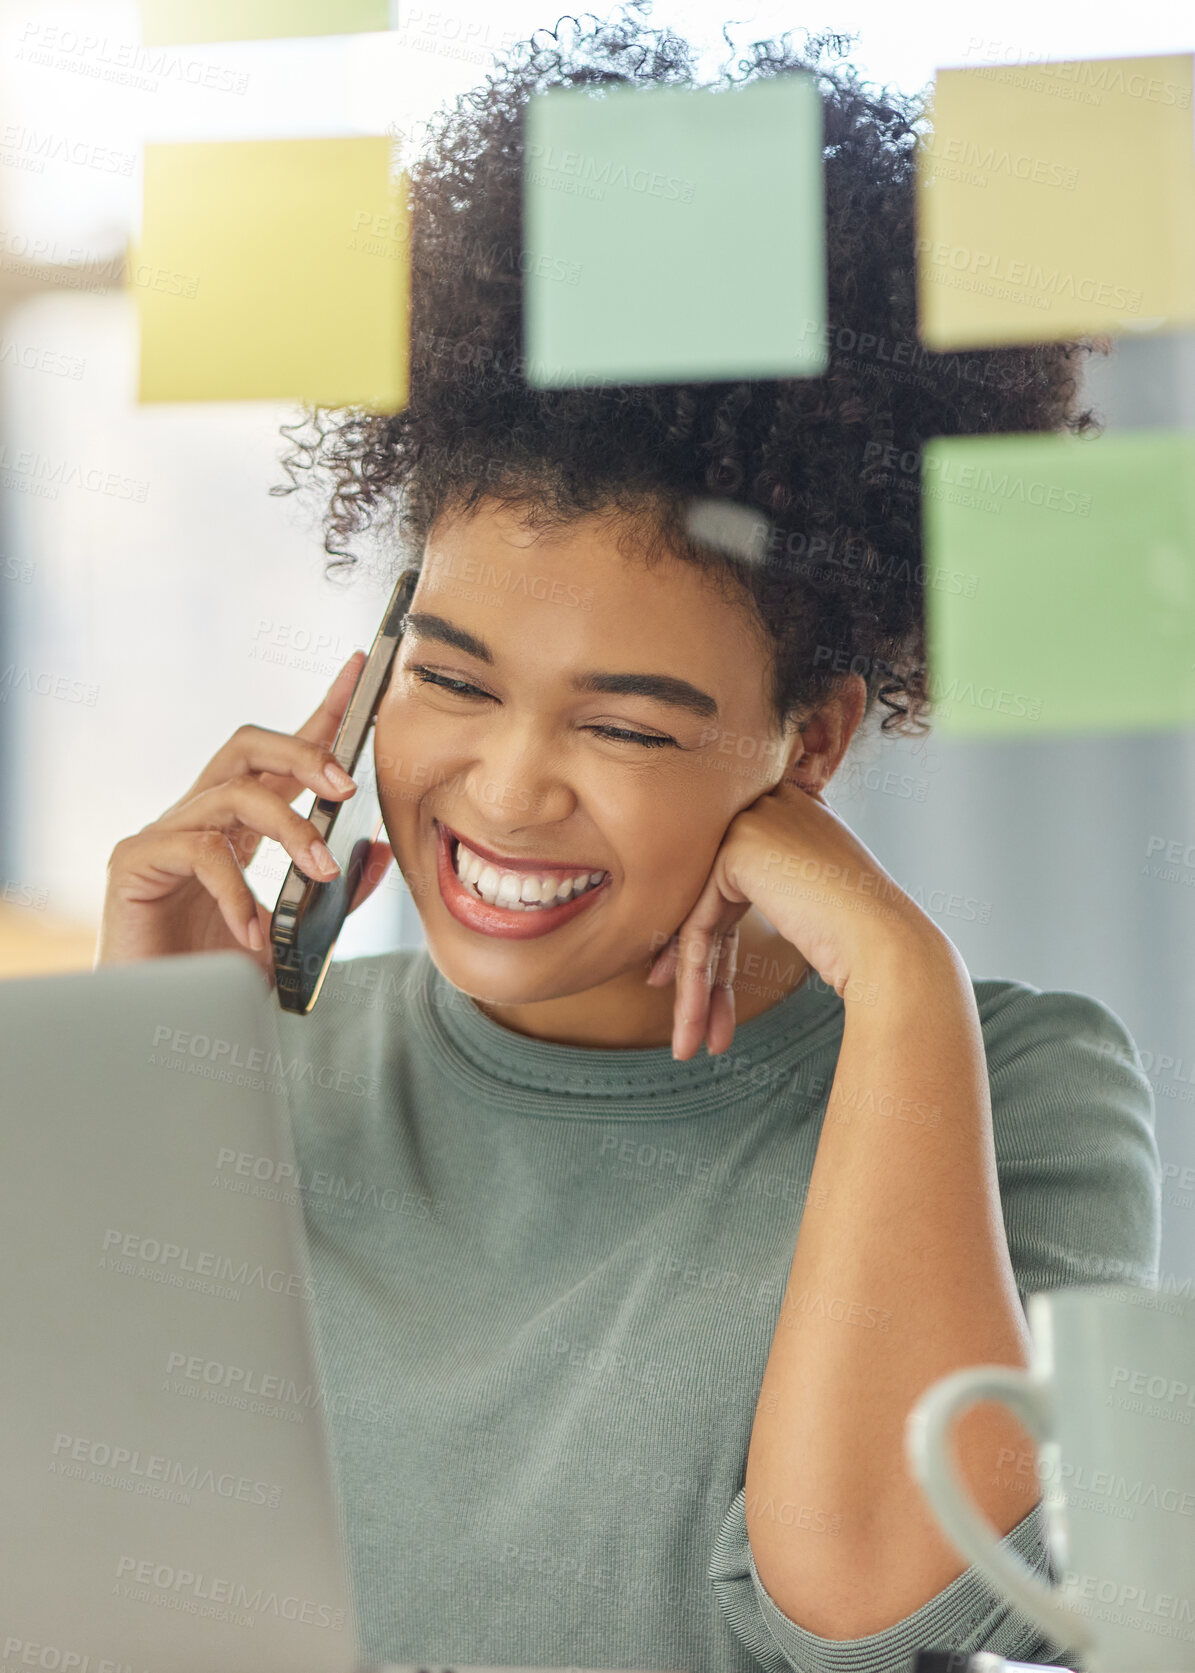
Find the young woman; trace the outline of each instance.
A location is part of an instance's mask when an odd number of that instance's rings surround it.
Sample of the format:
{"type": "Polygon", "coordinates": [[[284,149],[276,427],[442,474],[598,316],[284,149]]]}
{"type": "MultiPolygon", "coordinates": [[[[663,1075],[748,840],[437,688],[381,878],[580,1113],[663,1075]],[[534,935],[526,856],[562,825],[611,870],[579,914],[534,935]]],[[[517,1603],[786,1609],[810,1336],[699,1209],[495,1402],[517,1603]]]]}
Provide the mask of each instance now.
{"type": "MultiPolygon", "coordinates": [[[[410,405],[393,416],[317,415],[288,460],[293,480],[332,481],[326,550],[346,564],[352,534],[395,526],[420,575],[374,740],[388,845],[419,907],[428,949],[336,965],[311,1018],[281,1017],[318,1294],[317,1317],[365,1651],[381,1660],[818,1673],[907,1673],[916,1647],[988,1648],[1021,1659],[1056,1660],[1057,1648],[1000,1600],[941,1537],[903,1461],[904,1419],[925,1386],[964,1364],[1027,1362],[1026,1293],[1113,1277],[1156,1282],[1160,1192],[1150,1087],[1121,1021],[1097,999],[1008,980],[972,981],[957,950],[824,801],[858,728],[884,708],[883,730],[916,729],[926,708],[917,475],[871,470],[940,434],[1089,427],[1075,408],[1075,345],[943,358],[918,347],[913,308],[911,102],[873,98],[823,62],[834,43],[756,45],[739,79],[814,68],[825,96],[831,364],[823,379],[534,391],[520,361],[522,115],[531,92],[561,83],[694,81],[690,49],[630,17],[527,48],[440,122],[413,170],[413,366],[410,405]],[[772,534],[750,561],[701,543],[689,513],[711,497],[761,512],[772,534]]],[[[304,788],[344,795],[329,749],[363,652],[295,735],[242,726],[177,804],[113,852],[99,962],[239,946],[268,970],[268,908],[255,902],[240,870],[264,834],[321,877],[311,826],[289,806],[304,788]]],[[[977,1501],[1015,1549],[1045,1565],[1031,1438],[1002,1408],[979,1406],[957,1427],[958,1454],[977,1501]]]]}

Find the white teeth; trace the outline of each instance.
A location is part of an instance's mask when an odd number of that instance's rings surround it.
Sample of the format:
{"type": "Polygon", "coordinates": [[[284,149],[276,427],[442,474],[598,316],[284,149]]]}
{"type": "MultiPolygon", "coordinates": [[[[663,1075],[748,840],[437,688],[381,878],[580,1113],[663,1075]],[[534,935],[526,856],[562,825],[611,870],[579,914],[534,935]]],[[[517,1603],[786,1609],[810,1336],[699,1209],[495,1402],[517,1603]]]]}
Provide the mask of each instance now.
{"type": "Polygon", "coordinates": [[[518,911],[533,911],[574,898],[599,884],[607,876],[603,870],[564,878],[555,873],[537,875],[504,871],[484,861],[458,840],[453,865],[459,878],[483,899],[503,909],[518,911]]]}
{"type": "Polygon", "coordinates": [[[495,905],[510,908],[519,897],[521,887],[519,878],[514,874],[504,871],[500,876],[495,897],[495,905]]]}

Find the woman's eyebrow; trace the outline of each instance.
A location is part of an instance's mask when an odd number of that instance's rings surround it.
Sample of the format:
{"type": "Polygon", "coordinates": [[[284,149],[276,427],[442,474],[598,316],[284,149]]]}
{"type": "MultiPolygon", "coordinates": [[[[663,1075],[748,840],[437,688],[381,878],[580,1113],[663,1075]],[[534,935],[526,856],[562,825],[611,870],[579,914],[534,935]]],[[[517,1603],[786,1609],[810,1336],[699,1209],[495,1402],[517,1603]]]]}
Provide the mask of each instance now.
{"type": "Polygon", "coordinates": [[[719,712],[715,698],[681,678],[652,674],[595,672],[577,676],[571,682],[576,690],[646,697],[690,711],[704,718],[716,718],[719,712]]]}
{"type": "Polygon", "coordinates": [[[403,630],[410,629],[424,637],[440,641],[460,650],[492,666],[495,659],[485,642],[450,623],[445,619],[435,614],[420,612],[408,612],[403,619],[403,630]]]}
{"type": "MultiPolygon", "coordinates": [[[[641,696],[690,711],[703,718],[716,718],[719,713],[717,702],[712,696],[689,682],[674,676],[640,673],[593,672],[575,676],[571,683],[576,690],[617,695],[641,696]]],[[[408,612],[403,624],[422,636],[445,643],[492,666],[496,659],[484,641],[435,614],[423,612],[408,612]]]]}

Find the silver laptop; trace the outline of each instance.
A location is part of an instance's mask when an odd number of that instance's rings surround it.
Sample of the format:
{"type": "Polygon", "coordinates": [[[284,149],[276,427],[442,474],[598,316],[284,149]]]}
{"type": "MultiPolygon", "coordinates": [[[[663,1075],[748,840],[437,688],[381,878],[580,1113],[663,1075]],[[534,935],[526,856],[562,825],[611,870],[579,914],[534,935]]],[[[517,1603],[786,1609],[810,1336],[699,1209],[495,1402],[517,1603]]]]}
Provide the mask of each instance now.
{"type": "Polygon", "coordinates": [[[0,1482],[0,1665],[79,1673],[371,1673],[359,1645],[318,1363],[306,1238],[275,1019],[277,1002],[249,958],[233,952],[154,960],[78,974],[0,982],[0,1482]]]}
{"type": "Polygon", "coordinates": [[[291,1137],[270,992],[249,958],[231,953],[156,960],[85,973],[0,983],[0,1328],[4,1345],[0,1447],[5,1512],[0,1521],[0,1663],[54,1668],[63,1673],[238,1673],[354,1673],[361,1665],[309,1306],[312,1291],[291,1137]],[[253,1156],[256,1178],[237,1169],[241,1156],[253,1156]]]}

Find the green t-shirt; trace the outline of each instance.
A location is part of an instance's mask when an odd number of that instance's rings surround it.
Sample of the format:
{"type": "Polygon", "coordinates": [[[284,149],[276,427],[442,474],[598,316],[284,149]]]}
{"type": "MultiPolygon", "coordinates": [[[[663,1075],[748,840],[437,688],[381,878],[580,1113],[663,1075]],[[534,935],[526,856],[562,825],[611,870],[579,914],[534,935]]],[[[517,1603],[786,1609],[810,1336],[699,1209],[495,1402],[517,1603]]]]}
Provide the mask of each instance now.
{"type": "MultiPolygon", "coordinates": [[[[749,1553],[743,1488],[752,1423],[793,1254],[844,1025],[844,1002],[816,977],[738,1028],[729,1052],[675,1063],[667,1047],[616,1050],[546,1044],[501,1028],[445,980],[422,950],[334,964],[311,1017],[280,1016],[281,1046],[311,1067],[292,1092],[292,1115],[316,1292],[315,1315],[364,1653],[377,1660],[728,1673],[908,1673],[917,1647],[988,1649],[1018,1660],[1057,1661],[1059,1651],[970,1569],[904,1621],[862,1640],[823,1640],[784,1615],[764,1590],[749,1553]]],[[[1157,1283],[1161,1192],[1151,1089],[1124,1023],[1096,999],[1007,981],[974,982],[988,1065],[1003,1215],[1020,1292],[1114,1280],[1157,1283]]],[[[1046,1574],[1040,1509],[1035,1507],[1005,1542],[1046,1574]]],[[[761,1505],[760,1514],[810,1525],[818,1506],[761,1505]]]]}

